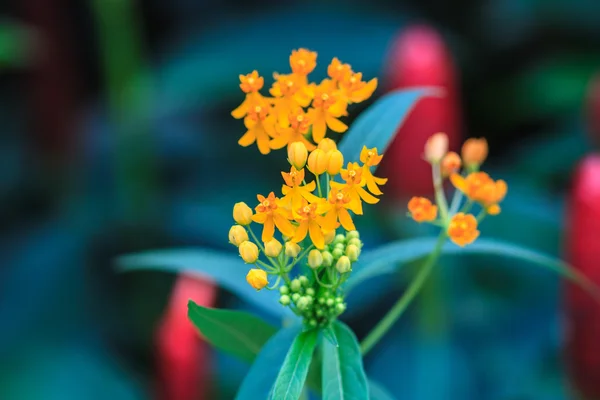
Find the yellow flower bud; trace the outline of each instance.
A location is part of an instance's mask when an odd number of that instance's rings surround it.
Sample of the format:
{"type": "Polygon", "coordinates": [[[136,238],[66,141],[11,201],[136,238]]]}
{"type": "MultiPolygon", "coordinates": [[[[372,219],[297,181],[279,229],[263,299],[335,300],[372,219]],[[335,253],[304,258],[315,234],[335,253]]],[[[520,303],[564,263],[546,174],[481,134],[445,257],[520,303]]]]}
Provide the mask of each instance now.
{"type": "Polygon", "coordinates": [[[462,162],[460,157],[457,153],[453,152],[449,152],[443,157],[441,164],[442,175],[445,177],[450,176],[450,175],[459,171],[462,165],[462,162]]]}
{"type": "Polygon", "coordinates": [[[268,283],[267,275],[265,271],[261,269],[251,269],[248,273],[246,277],[247,282],[256,290],[260,290],[265,287],[268,283]]]}
{"type": "Polygon", "coordinates": [[[342,153],[336,149],[328,153],[327,173],[330,175],[337,175],[340,171],[343,165],[344,159],[342,153]]]}
{"type": "Polygon", "coordinates": [[[360,254],[360,248],[353,244],[351,244],[346,247],[346,256],[348,256],[349,260],[353,262],[357,261],[360,254]]]}
{"type": "Polygon", "coordinates": [[[337,147],[336,142],[329,138],[324,138],[319,142],[318,147],[320,149],[327,153],[334,150],[337,150],[337,147]]]}
{"type": "Polygon", "coordinates": [[[429,138],[425,144],[424,155],[425,160],[431,163],[439,163],[448,151],[449,143],[448,136],[444,133],[436,133],[429,138]]]}
{"type": "Polygon", "coordinates": [[[324,243],[327,245],[331,243],[332,243],[335,238],[336,234],[335,230],[331,230],[333,231],[324,232],[324,243]]]}
{"type": "Polygon", "coordinates": [[[258,248],[255,244],[249,241],[243,241],[239,246],[239,253],[243,260],[247,263],[252,264],[256,262],[258,258],[259,253],[258,248]]]}
{"type": "Polygon", "coordinates": [[[297,243],[291,242],[286,242],[285,245],[285,255],[289,257],[296,258],[299,254],[301,250],[301,248],[297,243]]]}
{"type": "Polygon", "coordinates": [[[269,257],[278,257],[281,252],[283,246],[282,245],[278,240],[273,238],[273,239],[265,243],[265,254],[269,257]]]}
{"type": "Polygon", "coordinates": [[[322,256],[321,251],[314,249],[309,252],[308,259],[308,264],[310,268],[314,269],[318,268],[322,265],[323,261],[323,257],[322,256]]]}
{"type": "Polygon", "coordinates": [[[301,170],[305,166],[307,159],[308,155],[308,151],[304,143],[300,142],[292,142],[288,147],[288,159],[291,165],[293,165],[297,170],[301,170]]]}
{"type": "Polygon", "coordinates": [[[462,147],[462,155],[463,161],[466,166],[478,166],[482,164],[487,157],[488,153],[488,145],[486,139],[484,138],[479,139],[471,138],[464,143],[462,147]]]}
{"type": "Polygon", "coordinates": [[[246,231],[242,226],[238,225],[234,225],[230,228],[229,235],[229,242],[236,246],[237,247],[243,242],[248,240],[248,235],[246,231]]]}
{"type": "Polygon", "coordinates": [[[233,212],[233,217],[236,222],[241,225],[249,225],[252,221],[253,211],[247,204],[243,202],[239,202],[234,205],[233,212]]]}
{"type": "Polygon", "coordinates": [[[317,148],[311,152],[308,158],[308,168],[312,173],[316,175],[320,175],[324,173],[327,169],[328,163],[328,159],[327,154],[322,150],[317,148]]]}
{"type": "Polygon", "coordinates": [[[335,266],[339,273],[342,274],[346,273],[350,271],[351,271],[351,262],[349,258],[349,257],[344,255],[340,257],[335,266]]]}

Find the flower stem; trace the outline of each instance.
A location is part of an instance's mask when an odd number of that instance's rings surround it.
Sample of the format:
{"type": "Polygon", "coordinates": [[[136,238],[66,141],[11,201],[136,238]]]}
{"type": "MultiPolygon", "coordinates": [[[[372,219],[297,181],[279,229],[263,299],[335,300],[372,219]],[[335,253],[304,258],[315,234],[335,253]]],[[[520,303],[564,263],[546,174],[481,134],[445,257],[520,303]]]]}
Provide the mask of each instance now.
{"type": "Polygon", "coordinates": [[[367,354],[380,340],[394,324],[407,308],[419,292],[432,270],[441,253],[442,247],[446,239],[446,232],[442,231],[434,248],[425,262],[421,267],[420,270],[407,289],[390,310],[361,343],[361,351],[363,355],[367,354]]]}
{"type": "MultiPolygon", "coordinates": [[[[265,249],[261,241],[259,241],[257,237],[253,231],[250,225],[247,226],[249,232],[261,251],[262,251],[264,255],[265,252],[265,249]]],[[[267,258],[276,269],[280,268],[279,267],[271,257],[267,257],[267,258]]]]}
{"type": "Polygon", "coordinates": [[[448,206],[443,187],[443,182],[439,163],[433,163],[432,166],[432,174],[436,201],[439,208],[441,217],[444,222],[447,223],[448,217],[448,206]]]}
{"type": "Polygon", "coordinates": [[[318,194],[319,197],[322,197],[321,182],[321,175],[316,175],[315,177],[316,179],[318,194]]]}

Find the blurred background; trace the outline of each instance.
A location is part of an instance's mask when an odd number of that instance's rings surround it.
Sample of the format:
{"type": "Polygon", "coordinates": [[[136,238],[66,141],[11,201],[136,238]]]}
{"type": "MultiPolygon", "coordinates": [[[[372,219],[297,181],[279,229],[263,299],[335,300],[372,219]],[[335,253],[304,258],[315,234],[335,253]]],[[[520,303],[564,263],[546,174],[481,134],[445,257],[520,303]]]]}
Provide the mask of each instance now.
{"type": "MultiPolygon", "coordinates": [[[[368,78],[379,77],[377,97],[394,88],[433,85],[447,89],[444,99],[422,99],[399,132],[378,175],[389,177],[384,204],[371,208],[359,226],[367,249],[390,241],[429,233],[404,217],[407,197],[431,191],[427,165],[419,159],[426,137],[441,130],[448,133],[456,150],[465,138],[487,136],[491,148],[486,170],[510,183],[502,214],[482,224],[482,236],[510,241],[568,259],[600,284],[600,216],[600,166],[592,142],[600,137],[600,85],[592,79],[600,72],[600,3],[596,0],[467,0],[276,1],[130,0],[53,1],[11,0],[0,3],[0,318],[0,399],[232,399],[249,366],[207,348],[198,338],[185,316],[188,297],[210,306],[248,308],[241,300],[198,279],[155,272],[117,273],[113,261],[116,256],[147,249],[198,245],[233,252],[227,241],[232,205],[238,201],[255,202],[254,196],[278,185],[285,158],[280,151],[262,157],[256,149],[237,146],[244,127],[229,114],[243,99],[237,75],[257,69],[270,85],[272,71],[287,72],[290,51],[303,46],[319,53],[319,66],[311,77],[321,79],[331,58],[337,56],[368,78]]],[[[365,360],[368,374],[401,399],[540,399],[597,398],[600,394],[600,308],[572,287],[567,289],[553,273],[497,257],[445,258],[440,272],[390,335],[365,360]]],[[[361,337],[386,312],[411,276],[403,272],[393,279],[375,280],[361,289],[363,296],[344,317],[361,337]]],[[[350,121],[368,105],[351,108],[350,121]]],[[[240,280],[246,270],[240,262],[240,280]]]]}

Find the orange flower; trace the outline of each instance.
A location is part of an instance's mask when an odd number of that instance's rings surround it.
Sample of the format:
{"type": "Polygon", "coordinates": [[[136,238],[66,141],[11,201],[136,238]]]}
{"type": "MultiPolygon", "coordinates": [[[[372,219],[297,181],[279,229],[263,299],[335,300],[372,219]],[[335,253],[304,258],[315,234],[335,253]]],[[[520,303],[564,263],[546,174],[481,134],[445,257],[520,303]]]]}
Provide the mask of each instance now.
{"type": "Polygon", "coordinates": [[[309,117],[313,122],[313,139],[315,143],[319,143],[325,136],[327,128],[339,133],[346,131],[348,127],[337,118],[347,115],[347,102],[339,96],[335,87],[330,80],[324,79],[321,84],[315,87],[314,97],[312,102],[312,106],[308,112],[309,117]]]}
{"type": "Polygon", "coordinates": [[[282,175],[285,181],[285,185],[282,186],[282,192],[284,196],[281,200],[282,204],[290,205],[293,210],[301,207],[302,198],[311,203],[317,202],[319,198],[311,193],[315,190],[316,185],[315,180],[306,185],[301,186],[304,180],[305,174],[304,169],[297,170],[296,168],[292,166],[289,173],[282,172],[282,175]]]}
{"type": "Polygon", "coordinates": [[[292,224],[289,220],[291,216],[288,210],[280,206],[280,200],[271,192],[266,199],[263,195],[257,195],[259,205],[255,209],[257,213],[251,217],[253,221],[260,224],[264,224],[262,234],[262,241],[267,242],[274,238],[273,237],[276,226],[282,234],[289,237],[293,236],[295,232],[294,226],[292,224]]]}
{"type": "Polygon", "coordinates": [[[258,91],[264,86],[264,78],[258,75],[258,73],[255,69],[252,73],[245,75],[239,75],[240,82],[240,87],[246,95],[245,99],[242,104],[232,111],[231,115],[237,119],[243,118],[248,112],[252,108],[257,105],[263,104],[267,101],[258,91]]]}
{"type": "Polygon", "coordinates": [[[343,97],[350,103],[359,103],[371,97],[377,86],[378,80],[374,78],[368,82],[362,81],[362,73],[351,73],[344,76],[344,79],[340,83],[340,89],[343,93],[343,97]]]}
{"type": "Polygon", "coordinates": [[[338,227],[338,219],[339,222],[345,230],[350,231],[357,230],[348,211],[352,207],[351,200],[352,200],[346,191],[341,190],[334,188],[332,188],[329,195],[329,199],[327,205],[327,210],[324,218],[323,225],[326,230],[330,230],[332,231],[338,227]]]}
{"type": "Polygon", "coordinates": [[[413,197],[408,204],[408,209],[410,213],[412,218],[417,222],[429,222],[434,221],[437,217],[438,206],[433,205],[429,199],[421,197],[413,197]]]}
{"type": "Polygon", "coordinates": [[[308,151],[315,150],[316,146],[304,137],[308,133],[311,123],[310,119],[301,108],[295,110],[289,117],[290,126],[286,128],[277,127],[277,132],[274,138],[270,143],[271,149],[278,149],[295,142],[302,142],[306,147],[308,151]]]}
{"type": "Polygon", "coordinates": [[[342,62],[335,56],[328,67],[327,72],[329,77],[335,82],[339,82],[345,80],[348,75],[352,74],[352,70],[350,65],[342,62]]]}
{"type": "Polygon", "coordinates": [[[473,242],[478,237],[480,233],[477,229],[477,221],[475,217],[470,214],[458,213],[453,216],[448,226],[447,232],[452,242],[462,247],[473,242]]]}
{"type": "Polygon", "coordinates": [[[303,240],[308,235],[315,246],[320,250],[324,248],[325,242],[322,225],[323,223],[323,218],[321,215],[326,209],[326,203],[322,202],[309,204],[304,199],[303,202],[299,208],[294,210],[294,218],[299,224],[293,237],[292,241],[297,243],[303,240]]]}
{"type": "Polygon", "coordinates": [[[310,93],[298,75],[293,74],[281,75],[276,74],[275,77],[276,80],[270,90],[270,94],[274,97],[274,102],[275,110],[280,127],[284,128],[289,125],[289,115],[296,112],[302,107],[307,107],[311,100],[310,93]]]}
{"type": "Polygon", "coordinates": [[[488,153],[488,144],[485,138],[478,139],[472,138],[466,141],[463,145],[461,151],[463,160],[465,165],[477,167],[484,162],[487,157],[488,153]]]}
{"type": "Polygon", "coordinates": [[[377,185],[383,185],[389,180],[386,178],[380,178],[373,176],[371,172],[370,167],[379,165],[382,159],[383,155],[378,155],[377,148],[368,149],[364,145],[360,155],[360,160],[363,164],[363,178],[366,184],[369,191],[375,195],[379,195],[383,194],[377,185]]]}
{"type": "Polygon", "coordinates": [[[466,195],[470,199],[481,204],[490,215],[496,215],[500,213],[500,208],[498,204],[503,200],[507,192],[507,183],[503,180],[494,181],[486,172],[472,172],[465,178],[460,175],[455,173],[450,176],[450,180],[455,187],[466,195]]]}
{"type": "Polygon", "coordinates": [[[253,109],[248,110],[248,114],[244,120],[247,131],[239,140],[238,142],[241,146],[246,147],[256,142],[260,152],[263,154],[267,154],[271,151],[270,140],[275,134],[274,126],[275,122],[272,116],[269,115],[269,107],[264,105],[256,105],[253,109]]]}
{"type": "Polygon", "coordinates": [[[316,66],[317,53],[303,48],[297,50],[293,50],[289,60],[290,62],[290,66],[293,72],[294,73],[305,77],[313,71],[316,66]]]}
{"type": "Polygon", "coordinates": [[[460,157],[457,153],[453,152],[448,152],[443,158],[441,164],[441,168],[442,174],[445,178],[450,175],[459,171],[462,165],[462,162],[460,157]]]}
{"type": "Polygon", "coordinates": [[[348,163],[347,169],[342,169],[340,175],[345,182],[344,184],[337,182],[331,182],[331,187],[340,190],[346,190],[351,200],[349,208],[359,215],[362,215],[362,200],[369,204],[374,204],[380,201],[364,189],[365,183],[362,177],[363,170],[359,167],[358,163],[348,163]]]}

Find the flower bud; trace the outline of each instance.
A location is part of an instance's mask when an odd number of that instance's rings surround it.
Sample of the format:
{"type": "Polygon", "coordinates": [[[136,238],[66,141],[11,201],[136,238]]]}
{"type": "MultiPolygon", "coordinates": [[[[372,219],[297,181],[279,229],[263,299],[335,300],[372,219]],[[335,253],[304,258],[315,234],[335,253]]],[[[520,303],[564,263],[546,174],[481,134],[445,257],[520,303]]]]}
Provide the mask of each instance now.
{"type": "Polygon", "coordinates": [[[295,279],[291,281],[290,287],[293,292],[299,292],[301,288],[301,283],[299,279],[295,279]]]}
{"type": "Polygon", "coordinates": [[[337,262],[336,264],[336,268],[340,274],[343,274],[351,271],[351,263],[350,259],[346,256],[341,256],[337,262]]]}
{"type": "Polygon", "coordinates": [[[279,289],[280,294],[284,295],[285,294],[289,294],[289,287],[285,285],[282,285],[279,289]]]}
{"type": "Polygon", "coordinates": [[[344,252],[343,248],[336,248],[331,252],[332,256],[334,259],[338,259],[343,256],[344,252]]]}
{"type": "Polygon", "coordinates": [[[259,253],[258,248],[255,244],[249,241],[243,241],[239,246],[239,253],[243,260],[247,263],[252,264],[256,262],[258,258],[259,253]]]}
{"type": "Polygon", "coordinates": [[[357,238],[352,238],[354,239],[349,240],[348,245],[353,245],[359,248],[359,249],[362,248],[362,242],[361,240],[357,238]]]}
{"type": "Polygon", "coordinates": [[[298,141],[291,143],[288,147],[288,159],[291,165],[293,165],[298,171],[305,167],[308,155],[308,151],[304,143],[298,141]]]}
{"type": "Polygon", "coordinates": [[[359,239],[360,237],[360,235],[358,231],[354,230],[353,231],[349,231],[346,236],[346,237],[348,240],[355,239],[359,239]]]}
{"type": "Polygon", "coordinates": [[[329,252],[322,252],[323,261],[322,266],[326,267],[330,267],[333,263],[333,255],[329,252]]]}
{"type": "Polygon", "coordinates": [[[314,296],[315,294],[315,290],[312,288],[307,288],[306,291],[306,295],[309,296],[314,296]]]}
{"type": "Polygon", "coordinates": [[[345,243],[346,237],[345,235],[341,234],[337,234],[333,242],[334,245],[340,243],[345,243]]]}
{"type": "Polygon", "coordinates": [[[308,168],[312,173],[316,175],[320,175],[324,173],[327,169],[328,163],[328,158],[326,153],[322,149],[317,148],[311,152],[308,158],[308,168]]]}
{"type": "Polygon", "coordinates": [[[273,238],[273,239],[265,243],[265,254],[269,257],[278,257],[281,252],[282,248],[282,244],[276,239],[273,238]]]}
{"type": "Polygon", "coordinates": [[[324,241],[326,245],[327,245],[333,242],[335,238],[336,232],[335,234],[335,230],[333,230],[326,233],[324,233],[324,241]]]}
{"type": "Polygon", "coordinates": [[[285,255],[289,257],[296,258],[299,254],[301,250],[300,246],[296,243],[292,242],[286,242],[285,245],[285,255]]]}
{"type": "Polygon", "coordinates": [[[340,171],[343,165],[344,160],[343,155],[339,150],[333,150],[328,153],[327,173],[330,175],[337,175],[340,171]]]}
{"type": "Polygon", "coordinates": [[[284,305],[285,306],[289,305],[291,301],[290,297],[287,295],[282,295],[279,300],[280,304],[284,305]]]}
{"type": "Polygon", "coordinates": [[[248,273],[246,277],[247,282],[256,290],[260,290],[268,284],[267,275],[265,271],[261,269],[251,269],[248,273]]]}
{"type": "Polygon", "coordinates": [[[252,221],[253,211],[247,204],[243,202],[239,202],[234,205],[233,212],[233,217],[236,222],[240,225],[249,225],[252,221]]]}
{"type": "Polygon", "coordinates": [[[309,325],[312,327],[316,327],[318,324],[316,320],[314,319],[310,319],[309,321],[309,325]]]}
{"type": "Polygon", "coordinates": [[[345,248],[345,244],[341,243],[337,243],[336,245],[335,243],[334,250],[337,249],[341,249],[343,251],[345,248]]]}
{"type": "Polygon", "coordinates": [[[462,157],[464,164],[468,167],[477,167],[483,163],[487,157],[488,153],[488,147],[487,140],[484,138],[478,139],[473,138],[466,140],[462,147],[462,157]]]}
{"type": "Polygon", "coordinates": [[[355,245],[351,244],[346,247],[346,254],[352,263],[357,261],[360,254],[360,249],[355,245]]]}
{"type": "Polygon", "coordinates": [[[330,298],[326,300],[325,304],[330,307],[334,305],[334,299],[330,298]]]}
{"type": "Polygon", "coordinates": [[[308,264],[310,268],[314,269],[318,268],[322,265],[323,261],[323,259],[322,255],[320,251],[316,249],[314,249],[309,252],[308,259],[308,264]]]}
{"type": "Polygon", "coordinates": [[[337,147],[336,142],[329,138],[324,138],[319,142],[318,147],[320,149],[327,153],[334,150],[337,150],[337,147]]]}
{"type": "Polygon", "coordinates": [[[460,157],[457,153],[453,152],[449,152],[443,157],[441,164],[441,168],[442,174],[445,178],[450,175],[459,171],[462,165],[462,162],[460,157]]]}
{"type": "Polygon", "coordinates": [[[246,231],[242,226],[238,225],[234,225],[230,228],[229,235],[229,242],[236,246],[237,248],[243,242],[248,240],[248,235],[246,231]]]}
{"type": "Polygon", "coordinates": [[[292,299],[295,303],[296,302],[299,300],[300,296],[300,294],[299,293],[295,293],[293,294],[292,295],[292,299]]]}
{"type": "Polygon", "coordinates": [[[307,277],[305,276],[301,276],[300,275],[299,280],[302,285],[302,286],[307,287],[309,285],[309,281],[307,277]]]}
{"type": "Polygon", "coordinates": [[[428,162],[433,163],[439,163],[448,151],[449,143],[448,136],[444,133],[436,133],[429,138],[425,144],[424,157],[428,162]]]}
{"type": "Polygon", "coordinates": [[[310,302],[307,296],[301,296],[296,303],[296,307],[297,305],[298,309],[303,310],[307,308],[309,306],[310,302]]]}
{"type": "Polygon", "coordinates": [[[343,313],[346,309],[346,305],[342,303],[339,303],[335,305],[335,310],[338,315],[343,313]]]}

